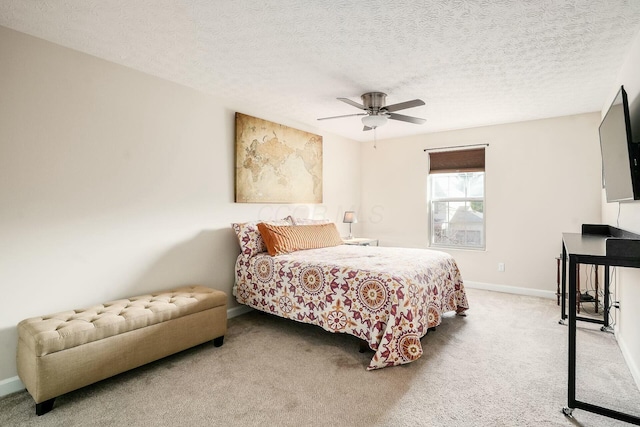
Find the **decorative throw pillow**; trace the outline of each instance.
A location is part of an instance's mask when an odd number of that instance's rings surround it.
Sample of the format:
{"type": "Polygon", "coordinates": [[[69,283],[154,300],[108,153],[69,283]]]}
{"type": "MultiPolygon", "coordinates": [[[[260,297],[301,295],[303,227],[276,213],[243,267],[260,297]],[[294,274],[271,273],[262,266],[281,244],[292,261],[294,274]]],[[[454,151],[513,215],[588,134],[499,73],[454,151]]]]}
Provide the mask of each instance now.
{"type": "Polygon", "coordinates": [[[292,224],[293,225],[307,225],[326,224],[332,222],[328,219],[316,219],[300,218],[296,218],[289,216],[285,219],[288,219],[292,224]]]}
{"type": "MultiPolygon", "coordinates": [[[[256,225],[262,221],[251,221],[253,222],[237,223],[231,223],[233,229],[236,234],[240,247],[241,253],[249,257],[255,256],[259,253],[266,252],[267,250],[262,237],[256,225]]],[[[291,226],[293,223],[286,219],[281,220],[271,221],[267,223],[280,226],[291,226]]]]}
{"type": "Polygon", "coordinates": [[[278,226],[265,223],[261,223],[257,225],[268,250],[269,254],[273,256],[292,252],[300,250],[321,248],[342,245],[343,241],[334,223],[310,225],[278,226]]]}

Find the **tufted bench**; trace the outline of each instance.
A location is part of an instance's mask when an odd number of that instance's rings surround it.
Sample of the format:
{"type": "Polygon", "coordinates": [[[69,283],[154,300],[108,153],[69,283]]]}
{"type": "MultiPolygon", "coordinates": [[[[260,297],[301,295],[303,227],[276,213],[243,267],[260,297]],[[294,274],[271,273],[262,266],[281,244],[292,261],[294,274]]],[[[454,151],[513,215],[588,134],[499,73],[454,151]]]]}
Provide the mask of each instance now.
{"type": "Polygon", "coordinates": [[[41,415],[51,410],[56,397],[68,392],[208,341],[213,340],[215,346],[222,346],[227,324],[227,297],[225,293],[202,286],[189,286],[176,289],[114,301],[84,309],[25,319],[18,324],[17,370],[19,376],[36,403],[36,414],[41,415]]]}

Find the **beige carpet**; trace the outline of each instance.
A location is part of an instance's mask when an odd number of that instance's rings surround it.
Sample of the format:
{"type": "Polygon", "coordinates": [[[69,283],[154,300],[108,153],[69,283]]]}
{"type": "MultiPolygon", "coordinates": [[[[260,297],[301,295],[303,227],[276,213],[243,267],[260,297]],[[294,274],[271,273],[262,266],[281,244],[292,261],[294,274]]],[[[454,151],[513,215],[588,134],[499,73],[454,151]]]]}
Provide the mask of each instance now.
{"type": "MultiPolygon", "coordinates": [[[[0,399],[0,426],[111,426],[118,425],[141,426],[475,426],[622,426],[627,424],[575,409],[573,420],[564,417],[560,409],[566,404],[567,370],[567,327],[558,324],[559,307],[551,300],[469,289],[470,310],[467,317],[447,316],[440,327],[423,338],[424,356],[412,364],[370,372],[364,370],[373,353],[358,353],[358,339],[348,336],[331,334],[319,328],[254,312],[230,320],[224,346],[219,348],[206,344],[58,398],[52,412],[40,417],[35,416],[34,403],[25,390],[0,399]]],[[[600,332],[595,326],[580,324],[579,336],[578,399],[640,415],[640,395],[612,334],[600,332]]]]}

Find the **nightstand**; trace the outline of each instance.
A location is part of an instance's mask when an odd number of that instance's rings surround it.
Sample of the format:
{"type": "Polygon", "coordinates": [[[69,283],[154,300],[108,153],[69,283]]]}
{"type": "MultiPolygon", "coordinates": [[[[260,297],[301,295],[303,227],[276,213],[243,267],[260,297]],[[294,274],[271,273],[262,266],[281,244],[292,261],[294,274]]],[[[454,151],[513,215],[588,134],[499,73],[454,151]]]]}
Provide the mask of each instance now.
{"type": "Polygon", "coordinates": [[[349,245],[368,246],[373,245],[378,246],[379,244],[378,239],[364,238],[354,238],[350,239],[343,239],[343,243],[349,245]]]}

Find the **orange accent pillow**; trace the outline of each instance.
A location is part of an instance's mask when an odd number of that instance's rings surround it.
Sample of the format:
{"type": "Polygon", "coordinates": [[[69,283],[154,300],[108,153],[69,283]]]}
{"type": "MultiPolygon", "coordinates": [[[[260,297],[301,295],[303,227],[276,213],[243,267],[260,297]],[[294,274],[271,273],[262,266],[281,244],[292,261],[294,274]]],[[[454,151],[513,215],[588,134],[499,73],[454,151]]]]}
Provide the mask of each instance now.
{"type": "Polygon", "coordinates": [[[279,226],[263,223],[258,223],[257,227],[264,241],[268,251],[271,256],[279,255],[301,250],[321,248],[342,245],[343,241],[334,223],[312,225],[290,226],[279,226]]]}

